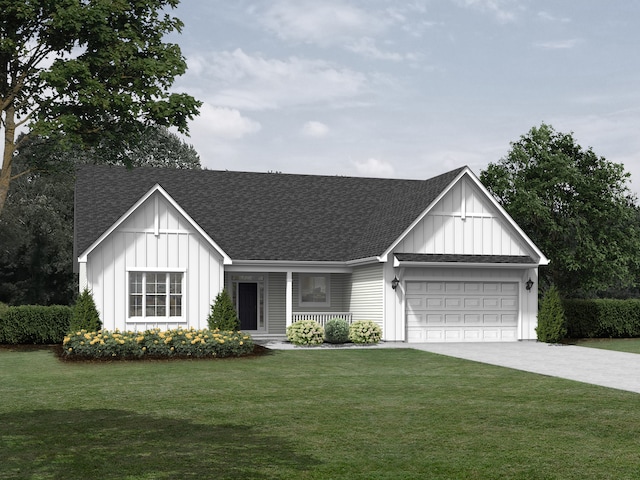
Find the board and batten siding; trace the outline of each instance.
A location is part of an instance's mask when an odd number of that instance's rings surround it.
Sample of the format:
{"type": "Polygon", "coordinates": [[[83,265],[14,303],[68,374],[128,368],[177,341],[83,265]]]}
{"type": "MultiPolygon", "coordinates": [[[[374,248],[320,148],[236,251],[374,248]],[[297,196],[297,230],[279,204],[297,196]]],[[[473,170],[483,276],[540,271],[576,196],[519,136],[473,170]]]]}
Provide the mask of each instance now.
{"type": "Polygon", "coordinates": [[[220,291],[223,277],[223,260],[221,256],[160,193],[156,193],[150,197],[88,255],[86,271],[88,287],[92,292],[105,329],[140,330],[157,327],[163,329],[183,327],[206,328],[211,302],[220,291]],[[143,321],[128,321],[128,275],[129,271],[182,272],[184,276],[183,282],[182,317],[148,317],[143,321]]]}
{"type": "Polygon", "coordinates": [[[528,254],[519,240],[519,236],[491,202],[486,197],[471,180],[465,178],[455,184],[451,189],[411,231],[407,234],[394,250],[398,253],[454,254],[497,255],[524,255],[528,254]]]}
{"type": "Polygon", "coordinates": [[[374,321],[383,328],[384,309],[383,290],[383,265],[379,263],[354,267],[351,277],[351,285],[349,295],[349,302],[348,309],[352,314],[352,321],[367,320],[374,321]]]}

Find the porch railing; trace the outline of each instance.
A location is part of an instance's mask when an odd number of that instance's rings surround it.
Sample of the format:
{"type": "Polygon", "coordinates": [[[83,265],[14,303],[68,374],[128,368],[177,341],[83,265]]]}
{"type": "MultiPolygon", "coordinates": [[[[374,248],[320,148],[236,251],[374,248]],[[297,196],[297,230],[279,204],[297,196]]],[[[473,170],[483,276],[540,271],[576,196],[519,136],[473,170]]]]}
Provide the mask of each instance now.
{"type": "Polygon", "coordinates": [[[304,320],[312,320],[318,323],[324,327],[326,323],[330,320],[334,318],[339,318],[343,319],[347,321],[350,325],[352,321],[352,313],[348,312],[294,312],[292,315],[292,323],[304,320]]]}

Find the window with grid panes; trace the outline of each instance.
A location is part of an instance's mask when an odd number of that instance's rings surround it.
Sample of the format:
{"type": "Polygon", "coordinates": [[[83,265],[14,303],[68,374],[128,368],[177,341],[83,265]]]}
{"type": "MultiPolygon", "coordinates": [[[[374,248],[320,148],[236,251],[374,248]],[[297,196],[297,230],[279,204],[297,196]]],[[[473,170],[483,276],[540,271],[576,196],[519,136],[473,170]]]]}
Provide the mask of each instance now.
{"type": "Polygon", "coordinates": [[[183,273],[179,272],[129,272],[129,317],[182,317],[182,291],[183,273]]]}

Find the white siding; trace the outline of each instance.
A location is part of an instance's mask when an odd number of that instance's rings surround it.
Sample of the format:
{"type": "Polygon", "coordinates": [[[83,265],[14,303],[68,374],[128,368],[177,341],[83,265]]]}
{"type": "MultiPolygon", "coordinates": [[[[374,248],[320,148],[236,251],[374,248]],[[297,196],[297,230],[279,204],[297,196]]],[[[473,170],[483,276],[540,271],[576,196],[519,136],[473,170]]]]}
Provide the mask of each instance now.
{"type": "Polygon", "coordinates": [[[155,327],[166,329],[181,326],[204,328],[212,301],[222,288],[220,283],[223,271],[222,258],[172,205],[161,194],[156,193],[138,208],[128,219],[89,254],[87,264],[88,287],[92,290],[105,329],[138,330],[155,327]],[[160,271],[164,269],[184,272],[183,295],[183,316],[179,318],[155,319],[147,318],[147,322],[128,323],[128,273],[131,269],[160,271]]]}
{"type": "Polygon", "coordinates": [[[379,263],[375,264],[355,267],[351,276],[351,289],[349,299],[349,306],[348,311],[352,312],[352,321],[369,320],[376,322],[384,329],[383,321],[384,313],[383,290],[383,265],[379,263]]]}
{"type": "Polygon", "coordinates": [[[286,298],[285,294],[286,286],[286,273],[270,273],[268,276],[268,290],[267,294],[268,300],[268,310],[267,317],[268,333],[283,335],[286,330],[286,298]]]}
{"type": "Polygon", "coordinates": [[[519,236],[486,197],[470,180],[463,178],[436,204],[426,217],[421,220],[405,237],[394,250],[398,253],[461,254],[492,255],[527,255],[528,251],[522,243],[519,236]]]}

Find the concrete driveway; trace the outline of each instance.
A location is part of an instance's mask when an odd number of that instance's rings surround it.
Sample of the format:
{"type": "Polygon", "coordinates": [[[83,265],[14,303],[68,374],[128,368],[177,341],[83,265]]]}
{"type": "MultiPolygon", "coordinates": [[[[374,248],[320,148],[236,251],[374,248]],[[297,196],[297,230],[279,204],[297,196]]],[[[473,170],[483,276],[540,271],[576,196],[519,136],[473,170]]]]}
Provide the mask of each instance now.
{"type": "Polygon", "coordinates": [[[531,341],[520,341],[518,342],[488,343],[451,343],[405,344],[405,346],[438,354],[545,375],[563,378],[612,388],[640,393],[640,355],[606,350],[568,345],[553,345],[531,341]]]}

